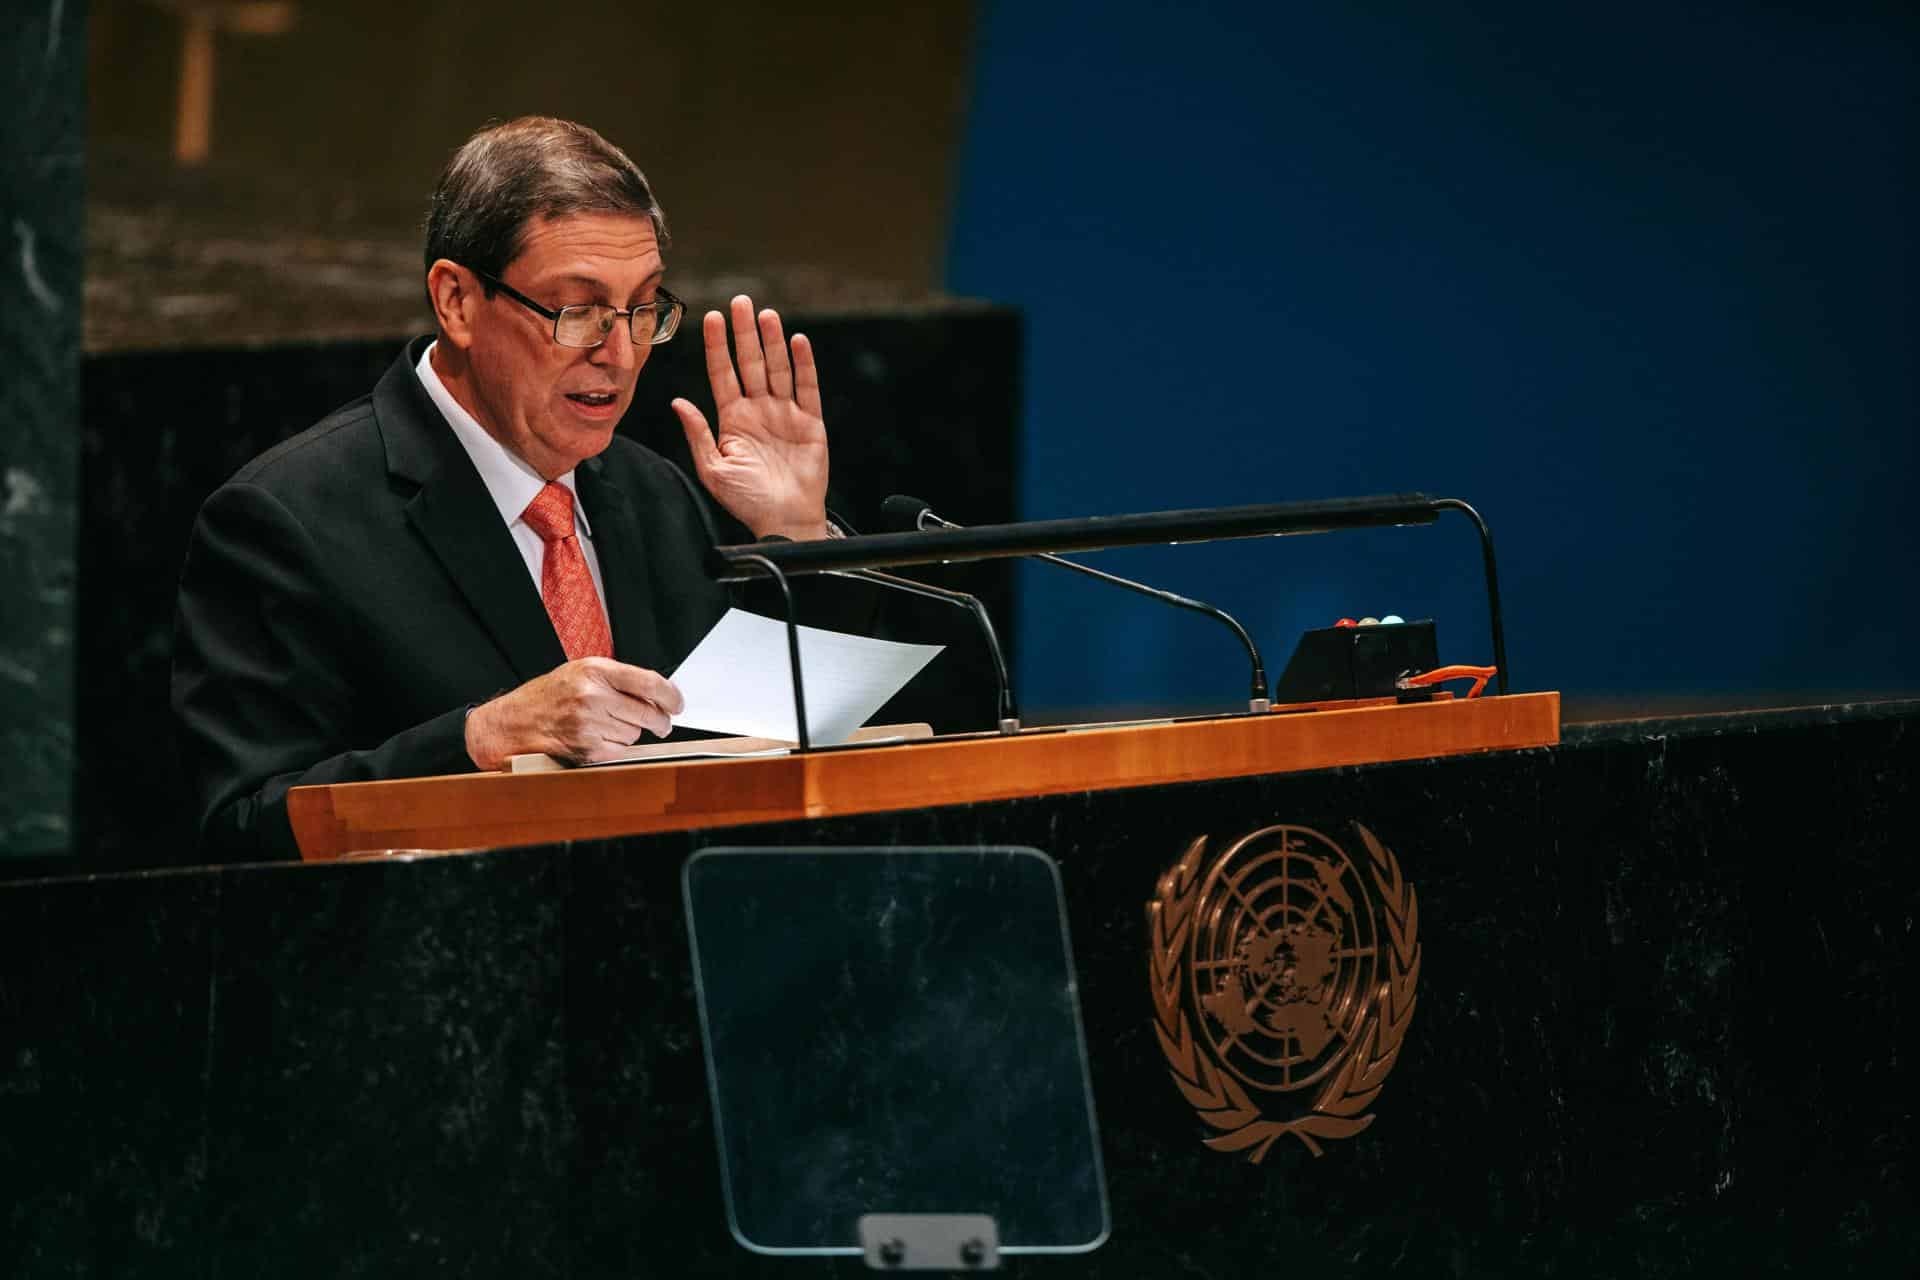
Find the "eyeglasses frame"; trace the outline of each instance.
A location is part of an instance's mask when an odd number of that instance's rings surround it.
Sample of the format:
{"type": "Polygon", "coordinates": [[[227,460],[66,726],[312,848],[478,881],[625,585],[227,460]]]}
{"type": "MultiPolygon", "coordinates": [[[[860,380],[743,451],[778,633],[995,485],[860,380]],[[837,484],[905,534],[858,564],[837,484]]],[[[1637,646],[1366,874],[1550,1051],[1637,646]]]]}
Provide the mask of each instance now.
{"type": "Polygon", "coordinates": [[[502,280],[485,272],[469,267],[477,277],[498,289],[515,301],[552,322],[552,339],[555,344],[577,350],[592,350],[606,343],[605,332],[599,342],[583,347],[560,342],[557,331],[560,320],[567,310],[606,307],[617,317],[627,317],[630,340],[640,342],[633,330],[633,317],[644,311],[654,311],[657,316],[659,304],[664,301],[672,307],[671,324],[660,325],[645,345],[658,345],[672,339],[687,308],[684,302],[664,287],[658,288],[653,302],[623,309],[600,303],[571,305],[557,309],[549,308],[520,292],[502,280]]]}

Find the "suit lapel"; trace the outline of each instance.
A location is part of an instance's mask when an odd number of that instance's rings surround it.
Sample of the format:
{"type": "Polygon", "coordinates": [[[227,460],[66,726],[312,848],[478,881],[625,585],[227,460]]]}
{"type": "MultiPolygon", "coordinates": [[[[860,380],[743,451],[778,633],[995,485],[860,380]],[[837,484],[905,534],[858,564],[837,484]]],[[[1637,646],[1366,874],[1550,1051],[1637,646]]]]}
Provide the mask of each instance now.
{"type": "Polygon", "coordinates": [[[514,541],[471,461],[419,383],[413,368],[422,348],[413,344],[375,388],[374,407],[387,451],[390,473],[420,485],[405,507],[407,517],[472,608],[474,615],[522,682],[546,673],[567,659],[514,541]]]}
{"type": "Polygon", "coordinates": [[[647,602],[657,600],[640,524],[628,495],[607,478],[600,458],[585,461],[575,472],[576,489],[591,526],[595,553],[600,565],[616,658],[655,670],[663,660],[663,643],[657,621],[647,602]]]}
{"type": "Polygon", "coordinates": [[[424,487],[407,508],[409,519],[426,540],[522,681],[544,674],[567,661],[564,650],[518,550],[489,495],[469,464],[464,480],[449,469],[424,487]]]}

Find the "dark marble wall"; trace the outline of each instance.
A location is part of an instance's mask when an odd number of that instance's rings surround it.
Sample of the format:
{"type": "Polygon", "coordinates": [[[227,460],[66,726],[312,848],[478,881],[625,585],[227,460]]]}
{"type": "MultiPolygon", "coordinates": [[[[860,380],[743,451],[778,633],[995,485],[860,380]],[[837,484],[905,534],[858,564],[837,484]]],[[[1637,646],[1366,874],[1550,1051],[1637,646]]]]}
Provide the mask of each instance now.
{"type": "Polygon", "coordinates": [[[1112,1204],[1113,1237],[1090,1256],[1017,1261],[1011,1273],[1105,1277],[1266,1275],[1912,1275],[1920,1256],[1911,1084],[1913,929],[1920,891],[1911,833],[1920,823],[1920,704],[1599,729],[1547,750],[393,862],[240,868],[0,885],[0,1273],[16,1276],[170,1274],[566,1276],[864,1274],[857,1263],[753,1259],[729,1240],[722,1208],[679,885],[683,859],[702,845],[1030,844],[1052,853],[1061,868],[1112,1204]],[[1201,1147],[1208,1132],[1175,1089],[1150,1027],[1143,903],[1189,838],[1290,820],[1331,832],[1359,819],[1382,836],[1417,889],[1423,963],[1415,1019],[1367,1131],[1314,1158],[1289,1140],[1258,1166],[1201,1147]]]}
{"type": "MultiPolygon", "coordinates": [[[[192,523],[203,498],[247,460],[369,389],[403,345],[399,340],[88,355],[81,374],[86,484],[80,511],[79,656],[88,678],[77,693],[75,850],[89,869],[164,864],[188,856],[170,739],[168,690],[175,591],[192,523]]],[[[982,522],[1014,519],[1013,425],[1019,380],[1021,319],[1007,308],[952,306],[792,317],[815,342],[832,441],[834,505],[859,528],[874,529],[885,496],[901,489],[982,522]]],[[[881,721],[926,718],[945,730],[986,727],[994,716],[991,662],[965,614],[944,606],[890,598],[885,623],[898,638],[953,647],[880,714],[881,721]]],[[[697,327],[658,350],[645,369],[623,432],[691,468],[682,434],[664,406],[678,394],[711,408],[697,327]]],[[[1002,563],[962,566],[923,575],[984,597],[1006,638],[1013,630],[1010,571],[1002,563]]]]}
{"type": "Polygon", "coordinates": [[[70,845],[76,491],[84,206],[86,11],[85,0],[22,0],[10,6],[0,76],[6,107],[0,114],[0,429],[0,579],[6,595],[0,610],[0,771],[0,857],[60,854],[70,845]]]}

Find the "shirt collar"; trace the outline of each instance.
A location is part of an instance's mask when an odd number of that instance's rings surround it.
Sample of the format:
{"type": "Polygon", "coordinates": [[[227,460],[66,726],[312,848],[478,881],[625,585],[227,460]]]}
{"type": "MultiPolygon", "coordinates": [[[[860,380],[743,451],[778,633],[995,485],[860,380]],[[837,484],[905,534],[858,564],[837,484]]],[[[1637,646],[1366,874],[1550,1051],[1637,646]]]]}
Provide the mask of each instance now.
{"type": "MultiPolygon", "coordinates": [[[[416,365],[416,374],[431,400],[441,412],[474,465],[503,519],[509,527],[520,520],[525,510],[547,482],[525,462],[488,433],[454,397],[439,378],[430,358],[437,343],[429,343],[416,365]]],[[[591,526],[578,497],[573,470],[556,479],[574,495],[575,528],[583,537],[592,538],[591,526]]]]}

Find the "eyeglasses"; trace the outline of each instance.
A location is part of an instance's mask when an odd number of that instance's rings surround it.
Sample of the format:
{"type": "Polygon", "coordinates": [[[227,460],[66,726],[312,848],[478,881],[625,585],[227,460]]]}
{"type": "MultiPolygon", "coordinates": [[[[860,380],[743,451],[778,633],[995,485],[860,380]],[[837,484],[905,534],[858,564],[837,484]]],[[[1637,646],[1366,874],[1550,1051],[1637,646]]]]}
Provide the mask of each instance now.
{"type": "Polygon", "coordinates": [[[633,342],[637,345],[655,345],[666,342],[676,333],[686,305],[664,288],[659,289],[654,300],[625,310],[602,304],[585,304],[565,306],[556,310],[545,307],[493,276],[475,269],[474,274],[530,310],[553,322],[553,340],[560,345],[575,348],[594,348],[605,342],[617,318],[627,316],[633,342]]]}

